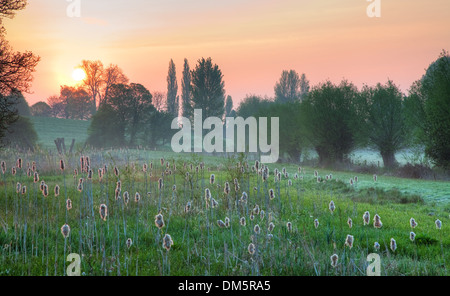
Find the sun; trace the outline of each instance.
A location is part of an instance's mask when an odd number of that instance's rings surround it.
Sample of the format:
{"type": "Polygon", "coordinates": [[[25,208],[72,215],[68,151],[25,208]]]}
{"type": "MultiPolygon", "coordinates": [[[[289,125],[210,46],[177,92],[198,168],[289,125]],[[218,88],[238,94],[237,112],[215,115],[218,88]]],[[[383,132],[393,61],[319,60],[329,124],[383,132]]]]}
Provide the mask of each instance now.
{"type": "Polygon", "coordinates": [[[84,70],[80,68],[76,68],[72,73],[72,78],[76,81],[78,82],[84,80],[86,78],[86,74],[84,70]]]}

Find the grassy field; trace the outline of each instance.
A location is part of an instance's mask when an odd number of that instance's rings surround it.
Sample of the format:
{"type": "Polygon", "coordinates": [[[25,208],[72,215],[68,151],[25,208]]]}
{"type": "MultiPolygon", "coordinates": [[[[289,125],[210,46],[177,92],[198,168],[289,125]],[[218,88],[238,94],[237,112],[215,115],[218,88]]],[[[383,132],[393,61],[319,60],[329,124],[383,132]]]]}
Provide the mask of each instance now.
{"type": "Polygon", "coordinates": [[[79,125],[87,127],[88,123],[55,119],[33,119],[42,125],[37,127],[41,143],[51,150],[24,155],[12,150],[0,151],[0,159],[5,161],[5,173],[0,173],[0,275],[65,275],[69,263],[65,260],[70,252],[81,255],[81,275],[366,275],[368,253],[378,253],[381,257],[381,275],[448,275],[450,236],[450,187],[448,182],[404,179],[381,175],[374,181],[373,175],[304,167],[300,172],[296,164],[271,164],[267,166],[269,174],[264,182],[262,171],[253,171],[254,160],[232,157],[219,157],[146,150],[116,150],[84,151],[89,157],[92,176],[80,166],[80,154],[64,156],[65,170],[60,170],[60,157],[47,142],[59,137],[83,139],[79,125]],[[27,177],[27,164],[34,162],[40,180],[35,183],[32,175],[27,177]],[[379,230],[372,225],[375,214],[381,216],[382,226],[379,230]],[[70,225],[70,233],[64,238],[60,228],[65,224],[70,225]],[[158,228],[155,219],[160,212],[165,226],[158,228]],[[12,172],[18,158],[22,158],[23,168],[12,172]],[[288,174],[276,179],[274,172],[284,168],[288,174]],[[363,225],[363,215],[368,210],[370,215],[369,225],[363,225]],[[332,267],[330,258],[334,253],[339,257],[336,267],[332,267]],[[107,205],[107,216],[101,218],[100,204],[107,205]],[[355,238],[351,247],[345,244],[348,234],[355,238]],[[419,223],[413,230],[410,225],[410,217],[419,223]],[[27,188],[26,192],[16,192],[18,184],[27,188]],[[47,185],[47,194],[39,188],[42,181],[47,185]],[[101,178],[97,172],[106,166],[107,170],[101,178]],[[58,127],[56,131],[49,128],[52,120],[58,127]],[[350,186],[349,180],[356,176],[359,180],[350,186]],[[391,238],[396,240],[396,249],[391,249],[391,238]],[[443,227],[438,230],[435,223],[438,218],[443,227]],[[329,207],[331,200],[336,206],[332,212],[329,207]],[[53,189],[58,185],[60,189],[57,197],[53,189]],[[207,203],[206,188],[212,194],[207,203]],[[416,234],[414,241],[410,240],[410,231],[416,234]],[[228,194],[224,189],[227,181],[230,187],[228,194]],[[239,201],[246,192],[247,202],[239,201]],[[213,199],[217,202],[217,207],[210,206],[213,199]],[[380,249],[374,249],[375,241],[379,243],[380,249]],[[215,175],[214,183],[210,181],[211,173],[215,175]],[[65,206],[70,198],[71,208],[65,206]],[[79,189],[79,178],[84,179],[79,189]],[[143,172],[144,163],[149,167],[143,172]]]}
{"type": "Polygon", "coordinates": [[[76,120],[47,117],[30,117],[33,124],[38,135],[38,144],[44,149],[56,149],[54,141],[57,138],[65,138],[65,143],[68,150],[71,143],[72,139],[76,139],[75,145],[83,145],[87,138],[87,131],[91,121],[76,120]]]}

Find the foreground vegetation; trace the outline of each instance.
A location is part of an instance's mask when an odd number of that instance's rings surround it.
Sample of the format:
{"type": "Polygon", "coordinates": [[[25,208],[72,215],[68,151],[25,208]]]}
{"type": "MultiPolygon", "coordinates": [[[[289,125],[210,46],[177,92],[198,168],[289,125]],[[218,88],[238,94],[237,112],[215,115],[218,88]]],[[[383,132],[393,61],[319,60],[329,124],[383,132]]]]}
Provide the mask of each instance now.
{"type": "Polygon", "coordinates": [[[0,275],[64,275],[69,262],[63,260],[71,253],[81,254],[81,270],[83,275],[365,275],[368,263],[365,258],[371,253],[381,254],[381,275],[448,275],[450,237],[448,227],[450,210],[444,207],[434,208],[419,196],[384,188],[384,176],[359,175],[350,186],[347,173],[317,171],[317,177],[314,168],[287,166],[285,175],[281,166],[271,165],[267,179],[263,181],[264,171],[252,171],[253,161],[249,165],[243,157],[226,159],[210,158],[168,158],[161,160],[157,154],[135,153],[125,150],[93,153],[89,160],[92,179],[87,168],[83,170],[78,156],[64,158],[65,170],[59,170],[59,157],[40,158],[35,165],[40,180],[33,183],[33,174],[27,177],[27,163],[35,161],[33,155],[23,156],[22,166],[13,176],[11,167],[16,165],[12,158],[6,160],[6,174],[2,174],[0,208],[1,234],[0,275]],[[154,218],[159,212],[163,216],[164,226],[158,229],[154,218]],[[205,200],[206,187],[210,190],[210,202],[215,201],[219,204],[212,208],[205,200]],[[382,226],[379,230],[372,225],[376,213],[381,217],[382,226]],[[67,223],[70,227],[70,232],[65,239],[60,228],[67,223]],[[351,248],[345,245],[347,234],[355,237],[351,248]],[[100,204],[107,205],[107,216],[101,219],[100,204]],[[363,213],[370,211],[369,225],[363,225],[363,213]],[[334,254],[338,255],[337,267],[332,267],[330,257],[334,254]],[[17,183],[27,188],[25,194],[16,192],[17,183]],[[47,197],[40,189],[42,180],[47,186],[47,197]],[[409,218],[414,218],[418,225],[412,230],[409,218]],[[280,181],[273,178],[277,166],[280,173],[280,181]],[[170,235],[173,245],[167,239],[165,249],[163,243],[166,234],[170,235]],[[395,251],[391,249],[391,237],[397,242],[395,251]],[[240,202],[243,192],[247,192],[247,202],[240,202]],[[106,166],[106,173],[100,178],[98,171],[106,166]],[[435,222],[439,218],[443,228],[437,229],[435,222]],[[414,242],[409,239],[411,230],[416,234],[414,242]],[[329,208],[331,200],[336,206],[332,213],[329,208]],[[59,195],[55,197],[54,188],[60,186],[59,195]],[[229,194],[225,193],[225,182],[229,183],[229,194]],[[71,209],[66,208],[67,199],[71,200],[71,209]],[[228,216],[229,225],[221,227],[219,220],[226,224],[228,216]],[[83,178],[82,188],[78,188],[79,178],[83,178]],[[380,243],[379,251],[374,248],[374,242],[380,243]],[[114,193],[120,180],[120,193],[114,193]],[[210,180],[210,174],[215,174],[214,184],[210,180]],[[245,218],[245,227],[240,222],[240,218],[245,218]],[[348,218],[352,218],[352,228],[348,224],[348,218]],[[240,186],[235,188],[235,178],[240,186]],[[135,192],[139,193],[136,203],[135,192]],[[320,224],[315,227],[316,218],[320,224]],[[271,199],[270,188],[274,193],[271,199]]]}

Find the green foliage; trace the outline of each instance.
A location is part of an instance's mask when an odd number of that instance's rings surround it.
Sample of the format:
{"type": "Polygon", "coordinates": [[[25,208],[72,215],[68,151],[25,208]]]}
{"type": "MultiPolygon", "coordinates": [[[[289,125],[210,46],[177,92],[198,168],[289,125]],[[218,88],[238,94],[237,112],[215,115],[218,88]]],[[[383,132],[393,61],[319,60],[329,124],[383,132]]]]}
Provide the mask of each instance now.
{"type": "Polygon", "coordinates": [[[203,109],[203,118],[214,116],[222,118],[224,114],[225,95],[223,75],[217,64],[213,64],[211,58],[204,59],[203,58],[198,60],[198,62],[195,68],[191,73],[192,77],[191,84],[192,97],[193,105],[193,109],[203,109]]]}
{"type": "Polygon", "coordinates": [[[9,146],[16,147],[21,150],[25,151],[29,149],[33,151],[37,141],[38,137],[36,132],[33,126],[33,124],[28,117],[19,116],[17,121],[16,121],[9,126],[4,138],[2,140],[4,144],[9,146]]]}
{"type": "Polygon", "coordinates": [[[283,70],[281,76],[279,80],[276,84],[274,88],[275,96],[275,101],[282,103],[300,101],[306,96],[309,90],[309,82],[306,78],[305,74],[302,74],[301,79],[295,70],[283,70]]]}
{"type": "Polygon", "coordinates": [[[103,147],[119,147],[125,144],[125,126],[123,121],[121,121],[117,113],[111,106],[106,104],[102,104],[96,113],[93,117],[90,125],[88,131],[89,136],[87,140],[88,144],[98,148],[103,147]]]}
{"type": "Polygon", "coordinates": [[[385,85],[377,84],[376,87],[364,87],[362,94],[362,98],[365,105],[366,111],[363,129],[367,134],[370,145],[375,147],[381,154],[385,167],[392,167],[396,164],[395,153],[405,146],[406,133],[403,107],[402,103],[403,99],[403,95],[399,89],[390,79],[385,85]]]}
{"type": "Polygon", "coordinates": [[[172,59],[171,59],[169,64],[169,68],[167,78],[167,112],[173,116],[173,117],[177,117],[178,116],[179,106],[179,97],[177,96],[178,88],[177,80],[176,75],[176,68],[174,63],[172,59]]]}
{"type": "Polygon", "coordinates": [[[361,127],[359,123],[361,119],[358,113],[358,91],[354,85],[344,80],[339,85],[335,85],[328,81],[319,85],[314,87],[302,104],[302,116],[307,133],[307,137],[314,147],[318,154],[320,164],[325,165],[329,165],[338,162],[343,162],[347,160],[349,154],[356,145],[356,136],[357,132],[361,127]]]}
{"type": "Polygon", "coordinates": [[[425,132],[427,139],[426,147],[425,151],[436,164],[445,168],[450,169],[450,112],[450,55],[445,51],[440,55],[439,59],[430,66],[422,80],[422,91],[426,98],[424,108],[426,117],[425,132]]]}
{"type": "MultiPolygon", "coordinates": [[[[279,117],[279,139],[280,159],[283,161],[298,163],[303,149],[306,145],[306,140],[305,131],[302,124],[303,121],[301,117],[302,111],[301,112],[302,105],[298,102],[278,103],[273,103],[266,107],[259,110],[259,112],[254,116],[259,117],[267,117],[271,118],[275,117],[279,117]]],[[[268,130],[271,131],[270,126],[270,120],[268,130]]]]}
{"type": "Polygon", "coordinates": [[[42,102],[38,102],[31,106],[30,109],[32,116],[43,117],[50,117],[51,115],[51,110],[50,106],[46,103],[41,101],[42,102]]]}
{"type": "Polygon", "coordinates": [[[270,100],[256,95],[247,95],[241,102],[236,111],[237,116],[244,117],[242,118],[247,118],[251,116],[255,116],[257,114],[261,112],[259,111],[265,109],[267,110],[269,106],[274,102],[270,100]]]}
{"type": "Polygon", "coordinates": [[[182,116],[188,118],[192,121],[193,113],[193,106],[191,88],[191,73],[188,61],[187,59],[184,59],[184,62],[182,76],[182,92],[181,96],[182,102],[182,116]]]}

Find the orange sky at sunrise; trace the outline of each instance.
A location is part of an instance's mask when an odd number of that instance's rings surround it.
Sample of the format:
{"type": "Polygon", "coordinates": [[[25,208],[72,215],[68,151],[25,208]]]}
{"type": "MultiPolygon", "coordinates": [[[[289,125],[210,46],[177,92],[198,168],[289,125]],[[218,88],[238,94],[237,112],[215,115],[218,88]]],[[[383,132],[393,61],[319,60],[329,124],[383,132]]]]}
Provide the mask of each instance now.
{"type": "Polygon", "coordinates": [[[31,94],[24,94],[30,105],[59,93],[60,85],[73,85],[72,71],[83,60],[101,60],[105,66],[111,63],[119,65],[132,82],[141,83],[151,91],[167,91],[166,77],[170,58],[176,63],[179,88],[184,57],[188,59],[192,70],[200,57],[211,57],[214,63],[218,64],[224,75],[226,93],[232,97],[236,105],[247,94],[274,96],[273,88],[283,70],[294,69],[300,74],[304,72],[313,85],[328,79],[337,83],[344,77],[360,87],[365,83],[371,85],[391,79],[406,92],[413,81],[419,79],[428,65],[435,60],[443,49],[450,50],[450,0],[421,1],[417,0],[381,0],[381,18],[368,18],[366,8],[370,3],[365,0],[284,0],[280,1],[254,0],[230,0],[226,1],[206,0],[81,0],[81,17],[67,17],[66,9],[70,2],[63,0],[31,0],[26,9],[18,12],[13,20],[3,20],[7,31],[7,39],[15,51],[30,50],[42,58],[35,71],[31,94]]]}

